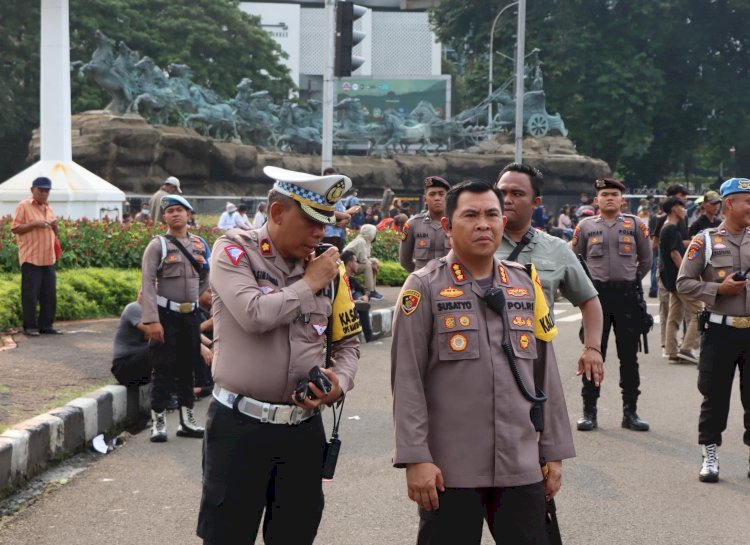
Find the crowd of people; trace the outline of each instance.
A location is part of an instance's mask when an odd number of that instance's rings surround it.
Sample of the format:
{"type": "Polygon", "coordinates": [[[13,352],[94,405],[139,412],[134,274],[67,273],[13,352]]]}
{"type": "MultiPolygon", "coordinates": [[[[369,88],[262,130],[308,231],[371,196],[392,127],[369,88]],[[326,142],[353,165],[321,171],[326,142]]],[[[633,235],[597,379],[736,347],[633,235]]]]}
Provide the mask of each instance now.
{"type": "MultiPolygon", "coordinates": [[[[697,363],[702,404],[699,411],[700,481],[719,480],[718,451],[726,425],[735,366],[739,368],[741,397],[745,411],[745,444],[750,445],[750,395],[744,375],[750,312],[746,274],[750,271],[750,180],[734,177],[690,203],[685,186],[669,185],[663,198],[644,198],[631,214],[624,184],[611,176],[593,181],[594,200],[582,193],[578,206],[565,205],[554,219],[544,210],[542,172],[528,165],[512,163],[501,169],[495,182],[470,181],[454,184],[437,174],[422,180],[424,210],[414,215],[386,185],[381,203],[364,205],[348,177],[330,168],[320,176],[273,167],[263,169],[274,186],[250,222],[245,207],[228,202],[217,226],[224,231],[212,248],[189,230],[193,210],[175,177],[168,178],[139,216],[164,223],[166,233],[153,238],[144,251],[139,298],[124,308],[114,343],[112,371],[120,383],[132,386],[151,383],[151,442],[168,440],[165,411],[179,410],[178,436],[204,438],[203,488],[197,532],[206,545],[253,538],[261,526],[266,542],[313,543],[323,510],[322,479],[333,476],[338,426],[327,441],[320,413],[327,406],[339,411],[356,375],[361,336],[370,341],[370,303],[384,298],[376,289],[381,265],[371,249],[382,228],[400,232],[399,262],[409,273],[396,302],[391,356],[394,432],[393,465],[404,469],[408,496],[419,506],[418,544],[479,543],[484,518],[494,536],[519,544],[548,544],[553,501],[562,484],[563,460],[576,456],[555,354],[554,304],[558,295],[569,300],[582,314],[578,371],[582,381],[582,413],[575,428],[588,433],[599,427],[597,410],[611,330],[615,334],[624,429],[646,433],[651,427],[637,412],[642,387],[637,355],[652,324],[641,281],[650,275],[650,296],[659,298],[662,356],[672,363],[697,363]],[[195,401],[211,395],[205,429],[193,411],[195,401]],[[357,232],[347,244],[347,228],[357,232]]],[[[32,197],[19,204],[12,228],[19,240],[25,334],[60,333],[53,328],[56,219],[47,201],[52,182],[42,177],[32,183],[32,197]]]]}

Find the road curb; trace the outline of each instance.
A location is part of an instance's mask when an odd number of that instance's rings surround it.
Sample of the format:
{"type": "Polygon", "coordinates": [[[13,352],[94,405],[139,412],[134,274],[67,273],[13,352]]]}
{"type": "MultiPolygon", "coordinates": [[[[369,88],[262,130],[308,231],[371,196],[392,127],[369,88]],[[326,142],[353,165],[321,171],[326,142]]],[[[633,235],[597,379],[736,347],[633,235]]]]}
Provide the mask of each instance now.
{"type": "Polygon", "coordinates": [[[55,463],[85,449],[98,434],[115,432],[136,421],[141,414],[148,414],[150,385],[133,388],[116,385],[110,385],[79,397],[62,406],[15,425],[0,435],[0,497],[8,496],[14,490],[55,463]]]}

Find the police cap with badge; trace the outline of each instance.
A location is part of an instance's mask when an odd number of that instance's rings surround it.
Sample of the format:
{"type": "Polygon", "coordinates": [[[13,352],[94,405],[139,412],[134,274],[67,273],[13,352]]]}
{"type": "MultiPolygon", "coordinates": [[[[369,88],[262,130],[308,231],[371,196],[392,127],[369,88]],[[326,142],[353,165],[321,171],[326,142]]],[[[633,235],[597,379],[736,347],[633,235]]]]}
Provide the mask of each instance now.
{"type": "Polygon", "coordinates": [[[185,198],[179,195],[175,194],[169,194],[161,197],[160,202],[160,206],[162,211],[164,211],[168,208],[172,206],[179,205],[184,207],[188,211],[193,211],[193,208],[185,198]]]}
{"type": "Polygon", "coordinates": [[[318,176],[271,166],[267,166],[262,170],[266,175],[275,180],[273,190],[294,200],[305,214],[315,221],[324,224],[335,224],[335,203],[353,186],[349,177],[339,174],[318,176]]]}
{"type": "Polygon", "coordinates": [[[424,179],[423,183],[425,190],[435,187],[444,189],[447,191],[451,189],[451,185],[444,178],[437,176],[429,176],[424,179]]]}
{"type": "Polygon", "coordinates": [[[619,181],[613,178],[609,177],[604,177],[596,180],[594,184],[595,189],[597,192],[601,190],[608,189],[616,189],[624,192],[626,189],[625,185],[619,181]]]}
{"type": "Polygon", "coordinates": [[[750,193],[750,180],[745,178],[731,178],[722,183],[720,187],[720,191],[722,198],[724,198],[730,195],[738,193],[750,193]]]}

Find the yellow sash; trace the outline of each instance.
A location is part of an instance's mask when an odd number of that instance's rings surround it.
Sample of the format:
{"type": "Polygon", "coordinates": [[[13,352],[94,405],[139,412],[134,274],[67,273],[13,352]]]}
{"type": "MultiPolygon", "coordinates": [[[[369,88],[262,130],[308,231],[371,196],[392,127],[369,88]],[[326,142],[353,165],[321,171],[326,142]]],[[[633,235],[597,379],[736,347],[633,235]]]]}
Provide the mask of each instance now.
{"type": "Polygon", "coordinates": [[[355,307],[351,294],[348,277],[346,274],[343,263],[339,265],[339,281],[332,307],[332,340],[335,342],[357,335],[361,332],[361,326],[358,313],[355,307]]]}
{"type": "Polygon", "coordinates": [[[534,287],[535,300],[534,311],[535,324],[534,333],[536,338],[546,342],[550,341],[557,335],[558,331],[555,324],[540,281],[536,269],[532,263],[531,268],[531,277],[534,287]]]}

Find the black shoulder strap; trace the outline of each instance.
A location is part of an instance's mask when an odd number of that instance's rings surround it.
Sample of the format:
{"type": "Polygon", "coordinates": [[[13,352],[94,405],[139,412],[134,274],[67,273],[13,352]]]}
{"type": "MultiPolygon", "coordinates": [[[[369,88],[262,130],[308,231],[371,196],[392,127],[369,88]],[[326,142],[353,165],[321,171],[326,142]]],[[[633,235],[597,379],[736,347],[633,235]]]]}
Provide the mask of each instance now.
{"type": "Polygon", "coordinates": [[[204,269],[202,267],[195,259],[189,251],[181,244],[177,238],[170,234],[164,236],[177,247],[185,256],[190,262],[198,274],[201,275],[204,273],[204,269]]]}
{"type": "Polygon", "coordinates": [[[529,244],[533,238],[533,234],[530,228],[523,236],[521,240],[517,244],[514,248],[511,253],[506,259],[508,261],[516,261],[518,256],[525,246],[529,244]]]}

